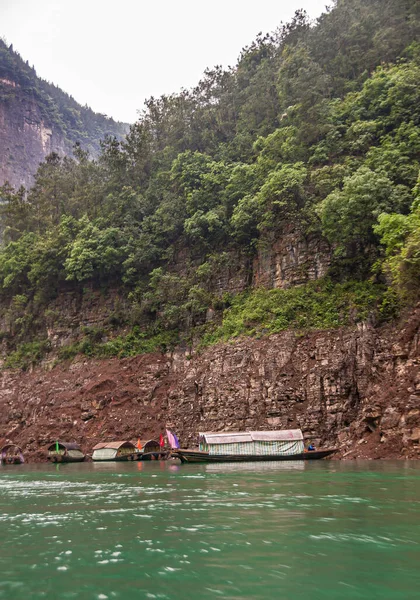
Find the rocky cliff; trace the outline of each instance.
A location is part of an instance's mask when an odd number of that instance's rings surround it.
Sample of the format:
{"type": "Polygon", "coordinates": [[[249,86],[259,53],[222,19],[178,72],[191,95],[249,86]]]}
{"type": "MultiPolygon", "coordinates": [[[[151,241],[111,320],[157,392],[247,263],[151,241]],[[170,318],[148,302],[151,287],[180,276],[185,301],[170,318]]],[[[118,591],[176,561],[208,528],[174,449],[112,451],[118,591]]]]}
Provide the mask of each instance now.
{"type": "Polygon", "coordinates": [[[12,47],[6,45],[0,38],[0,186],[7,181],[16,188],[22,185],[29,187],[40,162],[53,151],[61,155],[71,155],[74,143],[78,142],[94,157],[98,154],[100,147],[100,140],[107,135],[115,136],[120,139],[128,132],[128,126],[96,113],[87,107],[83,107],[59,88],[39,78],[34,69],[29,66],[12,47]]]}
{"type": "Polygon", "coordinates": [[[312,235],[304,236],[293,225],[287,225],[284,231],[261,244],[253,266],[253,286],[263,286],[269,288],[286,288],[322,278],[327,274],[331,261],[331,249],[327,242],[321,238],[312,235]]]}
{"type": "Polygon", "coordinates": [[[40,107],[35,98],[25,92],[18,83],[4,78],[1,82],[3,88],[10,87],[13,91],[13,101],[1,101],[0,106],[0,186],[7,181],[15,187],[23,186],[29,187],[40,162],[51,152],[56,152],[61,155],[72,154],[72,144],[64,135],[43,118],[40,107]]]}
{"type": "Polygon", "coordinates": [[[218,345],[192,356],[180,351],[170,354],[148,354],[129,359],[92,360],[84,358],[46,370],[39,367],[30,373],[3,372],[1,378],[0,401],[0,443],[10,439],[21,445],[29,459],[40,459],[45,446],[57,438],[79,440],[87,453],[98,440],[157,436],[167,425],[175,430],[185,446],[195,443],[198,431],[288,428],[301,427],[305,436],[319,445],[336,445],[340,450],[338,456],[349,458],[420,457],[420,380],[419,309],[415,310],[398,330],[389,327],[375,328],[366,324],[353,328],[309,333],[302,336],[292,332],[273,335],[264,339],[243,339],[230,344],[218,345]]]}
{"type": "MultiPolygon", "coordinates": [[[[375,326],[369,322],[341,329],[307,332],[288,331],[262,338],[241,338],[226,344],[218,344],[198,353],[186,348],[170,353],[145,354],[133,358],[101,360],[78,357],[74,362],[54,364],[60,348],[76,341],[85,329],[103,331],[111,318],[129,311],[129,301],[120,297],[117,290],[104,293],[90,289],[81,294],[74,291],[62,294],[49,305],[46,335],[52,351],[41,365],[28,372],[4,370],[1,375],[0,400],[0,444],[9,439],[21,445],[29,458],[41,459],[44,447],[57,438],[78,440],[88,453],[99,440],[156,436],[168,425],[178,433],[184,445],[195,444],[198,431],[290,428],[301,427],[306,437],[319,445],[333,445],[339,447],[341,457],[420,457],[420,306],[397,325],[375,326]]],[[[253,281],[263,279],[267,287],[281,287],[316,278],[329,262],[329,250],[289,232],[268,251],[258,256],[249,275],[253,281]]],[[[225,278],[216,278],[215,284],[220,293],[245,286],[247,269],[240,270],[238,262],[237,268],[224,270],[225,278]]],[[[6,310],[0,321],[2,332],[14,333],[6,310]]]]}

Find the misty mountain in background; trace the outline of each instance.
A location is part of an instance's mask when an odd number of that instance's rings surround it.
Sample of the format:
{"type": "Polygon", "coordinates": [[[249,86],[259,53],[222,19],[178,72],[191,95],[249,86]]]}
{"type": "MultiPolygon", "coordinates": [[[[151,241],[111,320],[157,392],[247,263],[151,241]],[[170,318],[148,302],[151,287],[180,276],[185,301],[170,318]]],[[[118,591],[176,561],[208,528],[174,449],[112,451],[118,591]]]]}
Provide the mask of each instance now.
{"type": "Polygon", "coordinates": [[[84,150],[88,150],[90,157],[96,157],[100,150],[100,140],[108,136],[115,136],[120,141],[128,131],[129,126],[93,111],[87,106],[82,106],[58,87],[38,77],[34,68],[29,66],[13,48],[0,39],[0,186],[7,182],[16,187],[23,185],[29,188],[40,162],[51,152],[56,152],[61,155],[72,155],[74,144],[78,142],[84,150]]]}

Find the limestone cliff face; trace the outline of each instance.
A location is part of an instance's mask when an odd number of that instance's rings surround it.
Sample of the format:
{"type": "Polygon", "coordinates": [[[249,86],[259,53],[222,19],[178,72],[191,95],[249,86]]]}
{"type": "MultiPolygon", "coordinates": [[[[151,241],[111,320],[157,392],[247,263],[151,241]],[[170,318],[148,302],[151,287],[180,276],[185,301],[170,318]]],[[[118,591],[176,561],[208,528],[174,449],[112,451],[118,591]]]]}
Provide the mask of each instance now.
{"type": "Polygon", "coordinates": [[[16,188],[22,185],[29,187],[33,180],[33,176],[39,165],[49,153],[56,152],[61,155],[71,154],[72,146],[62,133],[42,116],[40,107],[35,98],[22,89],[18,83],[4,78],[1,82],[3,88],[11,88],[13,94],[8,98],[0,102],[0,185],[7,181],[16,188]]]}
{"type": "Polygon", "coordinates": [[[166,418],[188,443],[194,442],[198,431],[301,428],[306,436],[317,444],[332,445],[340,448],[342,457],[420,456],[420,378],[419,333],[420,315],[419,311],[412,315],[409,322],[402,330],[376,329],[365,324],[355,328],[312,333],[301,337],[292,332],[286,332],[261,340],[245,339],[229,345],[214,347],[201,356],[188,361],[182,356],[174,356],[170,366],[178,384],[173,386],[164,405],[166,418]]]}
{"type": "Polygon", "coordinates": [[[400,329],[379,328],[363,325],[353,328],[310,333],[302,337],[290,331],[258,340],[249,338],[211,348],[200,354],[191,356],[185,353],[145,355],[123,360],[113,359],[103,361],[84,359],[48,370],[37,368],[31,373],[2,372],[0,391],[0,442],[12,440],[21,445],[28,456],[41,458],[44,447],[57,438],[79,440],[87,452],[101,439],[135,439],[139,436],[156,436],[167,426],[174,428],[184,445],[195,444],[198,431],[241,430],[248,428],[267,429],[301,427],[305,435],[317,444],[338,446],[339,456],[347,458],[420,457],[420,307],[400,329]]]}
{"type": "MultiPolygon", "coordinates": [[[[327,244],[318,238],[304,238],[298,230],[289,230],[274,240],[271,247],[261,248],[252,262],[249,257],[239,253],[230,253],[226,263],[216,268],[209,277],[209,285],[215,295],[221,297],[226,293],[235,294],[241,293],[250,287],[285,288],[321,278],[326,274],[331,258],[331,251],[327,244]]],[[[86,285],[83,294],[79,291],[64,291],[54,300],[49,303],[46,312],[48,316],[44,331],[39,332],[41,338],[49,338],[53,352],[58,350],[63,346],[79,341],[84,327],[108,330],[110,318],[116,320],[130,312],[130,302],[115,289],[105,294],[86,285]]],[[[0,310],[0,331],[14,336],[14,318],[12,307],[2,306],[0,310]]],[[[190,258],[186,250],[177,256],[174,269],[177,274],[181,276],[187,273],[185,265],[190,263],[190,258]]],[[[207,321],[212,321],[220,316],[212,309],[208,309],[206,317],[207,321]]],[[[0,346],[0,366],[7,347],[4,344],[0,346]]]]}
{"type": "Polygon", "coordinates": [[[327,273],[331,260],[331,249],[327,242],[319,237],[313,236],[303,236],[298,230],[290,226],[274,239],[266,240],[261,246],[253,266],[253,285],[269,288],[285,288],[306,283],[324,277],[327,273]]]}
{"type": "Polygon", "coordinates": [[[128,131],[128,125],[117,122],[107,116],[93,112],[89,107],[80,105],[75,99],[53,84],[41,79],[33,68],[14,50],[12,45],[8,46],[0,37],[0,186],[7,181],[15,187],[22,185],[29,188],[39,164],[50,152],[56,152],[60,155],[72,155],[72,147],[76,141],[95,158],[100,151],[100,140],[109,135],[122,139],[128,131]]]}

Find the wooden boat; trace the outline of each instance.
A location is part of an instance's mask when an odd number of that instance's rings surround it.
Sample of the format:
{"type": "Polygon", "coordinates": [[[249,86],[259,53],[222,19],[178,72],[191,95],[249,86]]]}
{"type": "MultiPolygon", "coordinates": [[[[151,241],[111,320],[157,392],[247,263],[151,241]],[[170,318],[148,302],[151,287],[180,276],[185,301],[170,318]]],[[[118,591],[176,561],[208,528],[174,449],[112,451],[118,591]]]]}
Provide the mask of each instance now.
{"type": "Polygon", "coordinates": [[[140,441],[140,446],[141,447],[137,446],[139,453],[138,460],[146,461],[153,460],[164,460],[168,458],[169,453],[162,448],[157,440],[148,440],[146,441],[140,441]]]}
{"type": "Polygon", "coordinates": [[[306,451],[304,447],[303,435],[301,430],[283,430],[277,431],[230,432],[216,433],[199,433],[199,449],[195,450],[183,449],[172,449],[172,455],[178,458],[184,463],[246,462],[255,461],[278,461],[315,460],[324,458],[336,452],[336,448],[306,451]]]}
{"type": "Polygon", "coordinates": [[[64,463],[81,462],[85,460],[85,455],[82,451],[80,447],[77,443],[61,442],[55,442],[48,447],[48,460],[55,463],[64,463]]]}
{"type": "Polygon", "coordinates": [[[113,442],[98,443],[93,449],[92,461],[130,461],[139,459],[139,453],[133,443],[126,441],[117,441],[113,442]]]}
{"type": "Polygon", "coordinates": [[[24,458],[23,453],[20,447],[14,444],[7,444],[1,448],[0,453],[0,460],[1,464],[7,465],[16,464],[22,464],[25,462],[24,458]]]}
{"type": "Polygon", "coordinates": [[[173,456],[180,459],[184,463],[205,463],[228,462],[240,462],[263,461],[286,461],[309,460],[314,460],[321,459],[333,454],[338,449],[325,449],[312,451],[308,451],[292,455],[240,455],[229,455],[217,454],[213,455],[208,452],[198,451],[200,450],[176,449],[171,452],[173,456]]]}

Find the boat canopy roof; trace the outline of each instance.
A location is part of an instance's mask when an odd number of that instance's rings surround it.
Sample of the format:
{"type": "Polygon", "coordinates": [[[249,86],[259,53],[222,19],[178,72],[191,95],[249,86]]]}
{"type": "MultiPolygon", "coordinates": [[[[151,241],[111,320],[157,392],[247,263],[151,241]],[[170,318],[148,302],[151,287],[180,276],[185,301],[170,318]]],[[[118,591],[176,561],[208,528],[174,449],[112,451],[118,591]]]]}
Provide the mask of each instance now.
{"type": "MultiPolygon", "coordinates": [[[[72,442],[63,442],[59,441],[58,445],[66,449],[67,450],[80,450],[81,452],[81,448],[79,444],[72,442]]],[[[56,448],[56,444],[57,442],[53,442],[48,448],[49,451],[54,451],[56,448]]]]}
{"type": "Polygon", "coordinates": [[[295,429],[293,430],[263,431],[231,432],[222,432],[218,433],[210,432],[200,432],[198,436],[208,444],[221,444],[242,443],[256,441],[296,441],[303,440],[303,435],[301,429],[295,429]]]}
{"type": "Polygon", "coordinates": [[[22,449],[16,444],[12,443],[8,443],[1,448],[0,452],[6,452],[13,449],[18,452],[22,452],[22,449]]]}
{"type": "Polygon", "coordinates": [[[140,440],[141,449],[144,450],[148,448],[151,448],[156,447],[160,448],[160,446],[159,441],[152,439],[148,439],[150,440],[140,440]]]}
{"type": "Polygon", "coordinates": [[[112,442],[108,442],[98,443],[98,444],[94,446],[93,450],[106,449],[115,449],[117,450],[122,447],[126,447],[131,448],[135,451],[135,447],[133,443],[128,441],[116,441],[112,442]]]}

